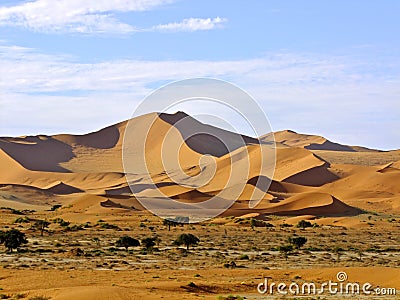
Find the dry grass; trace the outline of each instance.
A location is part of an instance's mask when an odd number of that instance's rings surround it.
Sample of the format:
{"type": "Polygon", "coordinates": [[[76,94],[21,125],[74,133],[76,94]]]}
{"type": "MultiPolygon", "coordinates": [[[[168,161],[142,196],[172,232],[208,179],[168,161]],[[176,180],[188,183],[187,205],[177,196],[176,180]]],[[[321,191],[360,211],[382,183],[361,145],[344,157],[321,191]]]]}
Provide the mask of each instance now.
{"type": "Polygon", "coordinates": [[[316,150],[312,150],[313,153],[332,164],[347,164],[369,166],[374,166],[387,164],[393,162],[400,160],[400,151],[376,152],[352,152],[334,151],[316,150]]]}
{"type": "MultiPolygon", "coordinates": [[[[251,298],[257,295],[255,287],[264,272],[279,272],[277,276],[298,278],[301,269],[317,270],[321,268],[358,268],[385,267],[398,268],[400,264],[400,218],[391,216],[365,215],[354,217],[365,229],[354,228],[330,225],[304,229],[279,226],[287,220],[283,217],[272,216],[269,221],[274,227],[257,227],[251,228],[249,219],[221,218],[212,222],[172,227],[170,232],[159,218],[143,212],[128,214],[114,214],[99,215],[98,220],[102,219],[106,223],[114,225],[121,229],[107,229],[93,221],[84,229],[76,231],[66,231],[58,224],[53,224],[49,227],[50,232],[41,237],[39,232],[31,231],[31,223],[13,223],[18,216],[7,211],[2,211],[0,230],[16,228],[26,233],[29,243],[17,253],[7,254],[1,248],[0,265],[0,285],[4,294],[11,295],[24,294],[35,295],[35,291],[52,296],[55,291],[45,290],[51,287],[57,291],[61,288],[71,289],[81,285],[107,285],[111,290],[120,286],[136,291],[141,288],[145,299],[158,299],[170,294],[172,298],[191,299],[201,296],[209,299],[216,299],[217,295],[241,294],[251,298]],[[153,252],[144,252],[141,247],[130,248],[127,252],[124,248],[116,248],[114,242],[123,235],[128,235],[138,239],[157,235],[161,241],[153,252]],[[303,236],[308,240],[303,249],[293,251],[286,259],[278,250],[278,246],[287,244],[288,238],[294,235],[303,236]],[[187,251],[171,244],[178,235],[185,232],[194,234],[202,240],[198,246],[187,251]],[[64,276],[63,281],[48,278],[44,288],[43,282],[45,274],[58,274],[53,276],[64,276]],[[10,276],[18,277],[18,281],[6,280],[10,276]],[[338,255],[337,246],[343,249],[338,255]],[[134,277],[121,282],[122,278],[134,277]],[[236,267],[232,268],[231,262],[235,262],[236,267]],[[5,271],[9,275],[1,278],[5,271]],[[191,281],[195,285],[188,286],[191,281]]],[[[56,218],[58,213],[44,214],[30,213],[27,217],[35,219],[56,218]]],[[[324,223],[325,219],[317,219],[310,222],[324,223]]],[[[70,227],[74,225],[85,225],[70,223],[70,227]]]]}

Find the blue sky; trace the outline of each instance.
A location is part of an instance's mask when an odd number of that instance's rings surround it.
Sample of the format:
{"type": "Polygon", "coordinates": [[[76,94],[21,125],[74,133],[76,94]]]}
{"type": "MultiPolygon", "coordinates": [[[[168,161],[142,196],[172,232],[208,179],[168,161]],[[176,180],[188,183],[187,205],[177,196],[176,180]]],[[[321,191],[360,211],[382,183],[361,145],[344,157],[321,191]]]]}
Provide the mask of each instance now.
{"type": "MultiPolygon", "coordinates": [[[[111,1],[85,0],[54,1],[50,0],[18,1],[5,0],[0,3],[0,136],[63,132],[78,133],[89,132],[130,117],[140,101],[155,88],[172,81],[193,77],[212,77],[230,81],[246,90],[258,101],[266,113],[274,130],[290,129],[300,132],[323,135],[335,141],[384,149],[400,148],[400,32],[400,1],[250,1],[138,0],[111,1]]],[[[189,113],[205,113],[199,108],[191,107],[189,113]]]]}

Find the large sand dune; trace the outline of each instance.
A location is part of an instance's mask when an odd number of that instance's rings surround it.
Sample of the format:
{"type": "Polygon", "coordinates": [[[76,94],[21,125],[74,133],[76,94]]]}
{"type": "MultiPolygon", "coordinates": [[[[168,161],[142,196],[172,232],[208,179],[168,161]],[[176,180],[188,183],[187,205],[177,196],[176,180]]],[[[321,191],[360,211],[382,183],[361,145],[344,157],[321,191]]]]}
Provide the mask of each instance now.
{"type": "MultiPolygon", "coordinates": [[[[291,130],[286,130],[282,131],[277,131],[274,135],[276,142],[290,147],[300,147],[305,148],[311,150],[326,150],[335,151],[358,152],[375,152],[379,150],[365,148],[367,147],[353,146],[343,145],[329,141],[329,140],[321,136],[302,134],[297,133],[291,130]]],[[[262,142],[269,135],[264,135],[266,136],[260,137],[262,142]]]]}
{"type": "Polygon", "coordinates": [[[124,146],[128,145],[132,155],[129,163],[135,165],[145,160],[148,169],[128,177],[136,195],[157,198],[161,194],[187,204],[201,202],[217,196],[223,199],[237,198],[240,202],[233,205],[227,213],[236,216],[257,212],[259,216],[269,214],[292,215],[351,215],[359,213],[364,209],[386,212],[390,210],[400,213],[400,159],[400,151],[381,152],[367,148],[337,144],[319,136],[299,134],[288,130],[275,133],[277,147],[273,148],[264,141],[271,138],[271,134],[257,139],[241,135],[204,124],[183,113],[173,114],[148,114],[84,135],[74,135],[62,134],[53,136],[5,137],[0,139],[0,201],[7,206],[33,205],[45,208],[54,203],[66,204],[73,203],[75,208],[82,207],[81,213],[93,212],[111,209],[129,210],[142,208],[129,187],[124,172],[122,153],[124,146]],[[263,173],[263,154],[275,155],[276,150],[276,167],[274,175],[263,173]],[[248,204],[256,192],[263,194],[261,203],[253,209],[249,209],[248,204]],[[139,141],[144,141],[144,158],[140,154],[142,150],[139,141]],[[129,127],[130,136],[125,136],[125,130],[129,127]],[[149,179],[142,175],[147,171],[150,175],[149,179]]]}

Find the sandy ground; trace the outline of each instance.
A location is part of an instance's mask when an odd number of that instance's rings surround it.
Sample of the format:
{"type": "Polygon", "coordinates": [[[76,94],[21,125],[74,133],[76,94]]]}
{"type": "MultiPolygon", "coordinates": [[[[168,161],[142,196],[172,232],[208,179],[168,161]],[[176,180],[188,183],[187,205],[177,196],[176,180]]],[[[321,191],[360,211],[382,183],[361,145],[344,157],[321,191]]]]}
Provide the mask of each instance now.
{"type": "MultiPolygon", "coordinates": [[[[51,299],[80,299],[84,300],[99,299],[215,299],[219,296],[239,295],[248,299],[260,299],[266,296],[258,293],[257,285],[268,277],[271,282],[283,283],[300,282],[311,282],[320,283],[330,280],[338,282],[336,276],[338,272],[345,272],[351,282],[370,283],[374,286],[400,288],[400,270],[391,268],[319,268],[317,269],[275,270],[256,269],[252,270],[230,270],[214,269],[193,271],[189,270],[169,271],[152,269],[128,271],[114,271],[110,270],[96,271],[62,271],[54,270],[38,271],[24,270],[0,271],[1,281],[2,286],[7,286],[6,291],[12,294],[22,294],[27,297],[38,296],[51,297],[51,299]],[[195,283],[194,287],[187,286],[191,282],[195,283]],[[376,274],[371,278],[370,273],[376,274]]],[[[389,296],[381,296],[383,300],[389,296]]]]}
{"type": "Polygon", "coordinates": [[[233,294],[261,300],[255,286],[266,276],[286,282],[313,280],[320,282],[333,279],[339,270],[345,270],[350,280],[360,282],[368,281],[374,286],[399,288],[400,220],[400,150],[384,152],[357,146],[340,145],[322,137],[283,131],[275,133],[276,145],[271,147],[271,135],[262,136],[260,141],[203,124],[183,113],[171,115],[152,113],[84,135],[70,135],[11,137],[0,138],[0,230],[18,229],[25,233],[30,242],[17,253],[9,254],[0,249],[0,294],[18,299],[40,296],[56,299],[213,299],[233,294]],[[154,199],[160,192],[188,205],[218,196],[223,200],[238,199],[231,208],[218,218],[205,223],[172,228],[169,232],[160,219],[145,211],[127,184],[127,178],[138,195],[168,206],[164,199],[154,199]],[[161,240],[156,252],[144,254],[140,246],[127,252],[122,249],[115,249],[115,240],[125,234],[141,239],[157,235],[161,240]],[[198,247],[188,252],[171,245],[178,234],[187,232],[197,235],[201,241],[198,247]],[[148,178],[139,172],[125,176],[122,160],[122,151],[128,144],[131,164],[136,165],[146,161],[149,173],[148,178]],[[308,238],[305,248],[291,253],[286,259],[279,250],[294,234],[308,238]],[[264,155],[270,158],[276,155],[276,168],[271,185],[262,165],[264,155]],[[43,236],[31,228],[35,220],[48,220],[52,223],[43,236]],[[264,196],[255,208],[248,208],[255,192],[264,196]],[[303,230],[295,227],[301,219],[310,221],[314,227],[303,230]],[[146,137],[144,157],[140,155],[140,142],[146,137]],[[54,222],[57,218],[71,223],[64,227],[54,222]],[[245,188],[237,195],[231,194],[239,184],[245,188]],[[263,226],[250,227],[253,218],[263,226]],[[100,238],[101,244],[95,245],[94,237],[100,238]],[[126,135],[126,128],[131,128],[132,135],[126,135]],[[158,187],[148,186],[149,179],[158,187]],[[82,250],[81,256],[76,255],[77,248],[82,250]],[[53,205],[61,206],[52,212],[53,205]],[[215,139],[217,135],[226,145],[215,139]],[[237,268],[229,268],[234,261],[237,268]],[[202,134],[191,136],[194,131],[202,134]]]}

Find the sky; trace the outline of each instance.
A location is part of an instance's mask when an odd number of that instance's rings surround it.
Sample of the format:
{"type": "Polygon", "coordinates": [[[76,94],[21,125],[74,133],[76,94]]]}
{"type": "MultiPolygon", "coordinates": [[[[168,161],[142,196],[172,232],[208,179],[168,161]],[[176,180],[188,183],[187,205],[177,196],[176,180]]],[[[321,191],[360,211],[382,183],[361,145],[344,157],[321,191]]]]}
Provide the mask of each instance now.
{"type": "MultiPolygon", "coordinates": [[[[400,148],[400,2],[396,0],[369,1],[357,0],[316,1],[240,0],[197,0],[44,0],[22,1],[2,0],[0,4],[0,136],[10,136],[65,133],[87,133],[126,119],[130,118],[141,101],[154,90],[168,83],[188,78],[207,77],[229,81],[246,91],[257,101],[267,116],[274,131],[288,129],[298,132],[321,135],[340,143],[388,150],[400,148]]],[[[186,108],[190,114],[204,113],[204,107],[194,104],[186,108]]],[[[248,132],[237,123],[238,131],[248,132]]],[[[211,115],[219,110],[210,106],[211,115]]]]}

